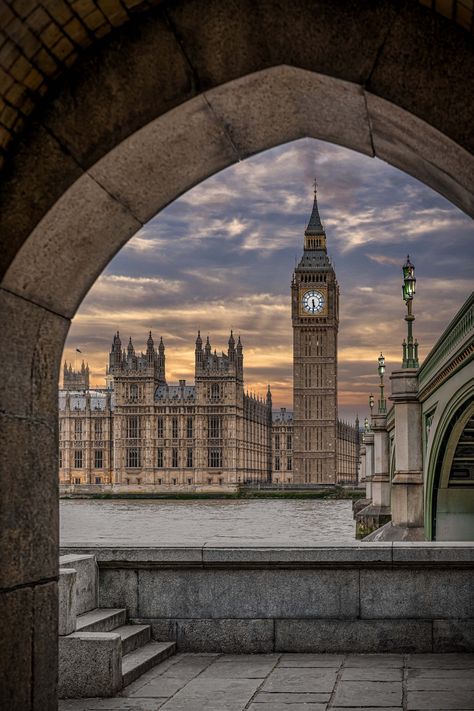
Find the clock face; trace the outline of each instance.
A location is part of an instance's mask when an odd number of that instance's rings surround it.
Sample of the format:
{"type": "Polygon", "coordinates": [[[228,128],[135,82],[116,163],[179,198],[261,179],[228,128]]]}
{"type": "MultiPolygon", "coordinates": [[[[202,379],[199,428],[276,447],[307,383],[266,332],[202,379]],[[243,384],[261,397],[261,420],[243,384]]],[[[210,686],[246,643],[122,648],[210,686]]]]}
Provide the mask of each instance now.
{"type": "Polygon", "coordinates": [[[315,290],[311,290],[304,293],[302,299],[302,305],[305,312],[311,314],[315,314],[319,313],[323,310],[325,303],[325,298],[323,294],[319,291],[315,290]]]}

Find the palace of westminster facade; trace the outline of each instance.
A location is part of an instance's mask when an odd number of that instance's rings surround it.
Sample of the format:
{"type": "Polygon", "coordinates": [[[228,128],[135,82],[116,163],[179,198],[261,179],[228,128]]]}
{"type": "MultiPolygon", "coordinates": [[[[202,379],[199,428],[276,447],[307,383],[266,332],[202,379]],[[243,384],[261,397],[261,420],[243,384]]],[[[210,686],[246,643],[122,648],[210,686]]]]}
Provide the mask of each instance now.
{"type": "Polygon", "coordinates": [[[305,232],[303,255],[293,274],[291,288],[293,336],[293,413],[283,408],[273,412],[270,385],[264,399],[244,392],[243,347],[239,336],[236,342],[231,331],[226,354],[212,351],[208,336],[204,345],[199,332],[195,343],[195,382],[191,386],[181,379],[176,386],[166,382],[165,349],[162,338],[156,348],[150,331],[145,353],[136,354],[130,338],[127,348],[123,348],[119,333],[114,336],[107,369],[106,388],[89,388],[89,368],[83,363],[78,373],[65,363],[63,374],[63,387],[59,392],[59,458],[60,484],[66,486],[91,485],[155,489],[175,487],[197,489],[218,486],[235,487],[246,482],[272,482],[276,484],[333,484],[357,481],[360,439],[358,421],[353,425],[339,421],[337,415],[337,348],[339,292],[335,273],[327,254],[326,235],[320,219],[315,192],[312,214],[305,232]]]}

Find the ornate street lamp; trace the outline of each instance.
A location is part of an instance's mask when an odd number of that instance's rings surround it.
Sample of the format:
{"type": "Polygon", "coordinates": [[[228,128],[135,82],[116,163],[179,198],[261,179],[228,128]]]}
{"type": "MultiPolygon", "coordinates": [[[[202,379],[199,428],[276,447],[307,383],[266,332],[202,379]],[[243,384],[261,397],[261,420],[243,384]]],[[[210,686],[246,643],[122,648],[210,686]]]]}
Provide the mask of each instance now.
{"type": "Polygon", "coordinates": [[[407,324],[407,339],[403,341],[403,357],[402,368],[419,368],[418,357],[418,343],[413,338],[413,322],[415,318],[412,311],[412,304],[415,292],[416,280],[415,275],[415,266],[411,263],[408,254],[406,263],[402,266],[403,276],[402,297],[407,307],[407,313],[405,317],[407,324]]]}
{"type": "Polygon", "coordinates": [[[368,418],[366,416],[364,419],[364,429],[365,433],[368,433],[370,431],[369,422],[368,418]]]}
{"type": "Polygon", "coordinates": [[[378,372],[380,379],[380,398],[378,404],[378,414],[386,414],[386,402],[384,396],[384,381],[385,363],[385,359],[382,353],[381,353],[378,359],[378,372]]]}

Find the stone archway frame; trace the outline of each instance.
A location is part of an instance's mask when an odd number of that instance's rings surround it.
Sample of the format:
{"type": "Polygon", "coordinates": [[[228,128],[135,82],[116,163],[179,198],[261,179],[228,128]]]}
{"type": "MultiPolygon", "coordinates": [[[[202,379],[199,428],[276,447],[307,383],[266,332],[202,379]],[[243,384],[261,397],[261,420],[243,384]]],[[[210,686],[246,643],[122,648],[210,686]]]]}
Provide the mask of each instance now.
{"type": "Polygon", "coordinates": [[[149,220],[177,197],[219,170],[258,152],[303,137],[317,138],[348,147],[370,156],[376,156],[408,172],[465,207],[470,208],[470,167],[474,171],[474,160],[461,148],[434,129],[405,111],[349,82],[293,67],[279,65],[223,85],[194,98],[150,122],[124,140],[77,178],[35,227],[8,270],[1,285],[4,289],[68,319],[72,317],[90,287],[117,251],[149,220]],[[456,175],[449,169],[454,163],[460,167],[456,175]]]}
{"type": "Polygon", "coordinates": [[[433,436],[426,468],[424,500],[425,533],[427,540],[432,540],[433,534],[434,503],[436,490],[441,484],[441,478],[445,472],[442,472],[443,462],[439,462],[442,446],[448,429],[455,415],[466,406],[473,397],[473,387],[471,382],[467,382],[464,386],[459,389],[451,398],[444,409],[433,436]]]}

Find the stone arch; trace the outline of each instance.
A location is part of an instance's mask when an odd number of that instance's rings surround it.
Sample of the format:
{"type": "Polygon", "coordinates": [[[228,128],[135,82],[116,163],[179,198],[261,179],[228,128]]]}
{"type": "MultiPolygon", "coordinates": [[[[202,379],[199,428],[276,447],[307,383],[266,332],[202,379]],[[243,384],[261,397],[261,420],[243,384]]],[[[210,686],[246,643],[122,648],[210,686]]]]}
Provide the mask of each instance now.
{"type": "MultiPolygon", "coordinates": [[[[474,396],[472,390],[472,383],[468,382],[454,394],[443,411],[432,439],[426,471],[425,498],[425,531],[429,539],[437,540],[436,520],[438,513],[438,494],[440,489],[447,490],[449,483],[449,475],[454,451],[465,426],[465,420],[470,418],[474,412],[474,396]]],[[[456,515],[457,502],[453,502],[452,514],[456,515]]],[[[474,488],[470,488],[469,495],[474,495],[474,488]]]]}
{"type": "Polygon", "coordinates": [[[10,707],[54,709],[58,533],[57,478],[57,384],[62,346],[70,321],[88,288],[116,251],[149,218],[184,191],[225,166],[280,143],[307,135],[325,139],[382,159],[421,179],[467,212],[474,215],[472,108],[469,92],[474,74],[473,38],[444,18],[413,2],[341,2],[301,0],[283,5],[276,0],[257,3],[247,0],[186,0],[163,3],[131,20],[92,47],[53,85],[9,150],[0,199],[1,354],[4,371],[1,408],[3,465],[8,477],[2,490],[0,600],[9,636],[3,638],[11,653],[3,662],[9,685],[6,691],[10,707]]]}

